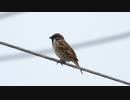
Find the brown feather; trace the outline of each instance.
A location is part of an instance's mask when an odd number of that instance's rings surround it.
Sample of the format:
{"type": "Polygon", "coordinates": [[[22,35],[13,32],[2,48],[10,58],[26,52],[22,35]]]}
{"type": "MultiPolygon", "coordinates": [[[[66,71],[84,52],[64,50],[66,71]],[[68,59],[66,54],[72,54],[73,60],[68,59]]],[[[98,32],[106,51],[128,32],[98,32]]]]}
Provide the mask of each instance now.
{"type": "Polygon", "coordinates": [[[80,70],[82,74],[83,74],[81,69],[80,68],[80,67],[78,63],[79,60],[78,60],[76,55],[74,51],[69,44],[65,41],[63,36],[61,34],[57,33],[53,35],[49,38],[52,39],[52,43],[54,50],[56,54],[60,59],[62,61],[72,61],[76,66],[77,64],[77,68],[78,66],[80,70]]]}
{"type": "Polygon", "coordinates": [[[57,43],[56,48],[64,52],[68,57],[77,61],[78,61],[77,57],[74,51],[69,45],[66,41],[58,41],[58,45],[57,43]]]}
{"type": "MultiPolygon", "coordinates": [[[[80,67],[78,63],[79,60],[78,60],[76,55],[74,51],[70,46],[65,40],[61,41],[58,41],[56,45],[55,46],[58,51],[62,53],[61,54],[65,57],[66,56],[69,60],[70,58],[70,62],[71,61],[80,68],[80,67]]],[[[83,74],[82,70],[80,69],[81,73],[83,74]]]]}

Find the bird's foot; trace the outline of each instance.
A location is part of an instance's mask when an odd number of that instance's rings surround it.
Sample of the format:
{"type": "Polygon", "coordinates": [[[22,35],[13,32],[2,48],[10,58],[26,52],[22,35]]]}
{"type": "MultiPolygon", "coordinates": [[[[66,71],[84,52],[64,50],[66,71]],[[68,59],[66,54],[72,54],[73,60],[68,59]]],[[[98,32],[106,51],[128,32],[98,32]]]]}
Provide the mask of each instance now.
{"type": "Polygon", "coordinates": [[[57,60],[57,65],[59,63],[63,66],[64,63],[65,65],[65,61],[63,60],[59,60],[58,62],[57,60]]]}

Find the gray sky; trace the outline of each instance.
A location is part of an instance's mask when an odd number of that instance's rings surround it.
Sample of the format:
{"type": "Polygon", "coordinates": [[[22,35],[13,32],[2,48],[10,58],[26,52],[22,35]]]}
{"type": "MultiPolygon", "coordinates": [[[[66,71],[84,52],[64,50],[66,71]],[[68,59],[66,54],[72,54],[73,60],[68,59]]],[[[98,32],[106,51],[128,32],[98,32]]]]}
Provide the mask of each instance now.
{"type": "MultiPolygon", "coordinates": [[[[6,18],[0,17],[0,36],[0,41],[3,41],[12,44],[34,51],[41,50],[45,50],[49,48],[53,50],[52,47],[51,41],[48,37],[57,32],[61,33],[65,38],[66,41],[71,45],[89,41],[106,37],[118,35],[123,34],[130,31],[130,12],[25,12],[27,13],[16,14],[13,16],[9,16],[6,18]]],[[[12,85],[10,86],[17,85],[43,85],[47,86],[54,85],[54,86],[61,85],[65,86],[69,85],[73,86],[77,85],[86,86],[125,86],[124,84],[107,79],[86,72],[82,75],[79,70],[66,66],[61,66],[60,64],[56,65],[56,63],[48,60],[37,57],[32,55],[30,58],[25,59],[5,60],[7,59],[2,60],[2,57],[7,56],[13,54],[21,54],[23,52],[0,45],[0,86],[8,85],[12,85]]],[[[130,82],[130,63],[129,61],[130,57],[130,53],[127,52],[130,51],[130,41],[129,37],[127,38],[98,45],[90,46],[82,48],[77,48],[73,47],[78,57],[80,66],[117,78],[130,82]]],[[[42,53],[52,57],[59,58],[53,53],[55,52],[51,51],[47,53],[42,53]]],[[[27,57],[29,54],[24,53],[27,57]]],[[[4,13],[0,13],[1,16],[4,13]]]]}

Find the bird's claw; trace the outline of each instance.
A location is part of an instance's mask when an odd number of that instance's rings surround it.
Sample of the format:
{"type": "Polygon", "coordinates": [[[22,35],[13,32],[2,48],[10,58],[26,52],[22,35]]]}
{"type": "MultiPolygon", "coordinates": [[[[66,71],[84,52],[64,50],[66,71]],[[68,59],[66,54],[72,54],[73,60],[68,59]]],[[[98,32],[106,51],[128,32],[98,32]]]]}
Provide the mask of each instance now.
{"type": "Polygon", "coordinates": [[[57,65],[59,63],[63,66],[64,63],[65,65],[65,61],[63,60],[59,60],[58,62],[57,60],[57,65]]]}

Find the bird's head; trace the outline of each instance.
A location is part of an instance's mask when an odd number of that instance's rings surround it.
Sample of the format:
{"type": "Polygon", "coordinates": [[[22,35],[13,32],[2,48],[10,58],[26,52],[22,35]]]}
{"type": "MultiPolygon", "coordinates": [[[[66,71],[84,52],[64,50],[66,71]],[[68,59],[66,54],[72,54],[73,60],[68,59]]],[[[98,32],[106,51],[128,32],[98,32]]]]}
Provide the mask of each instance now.
{"type": "Polygon", "coordinates": [[[52,41],[52,43],[59,40],[64,39],[64,37],[59,33],[55,33],[55,34],[49,37],[52,41]]]}

